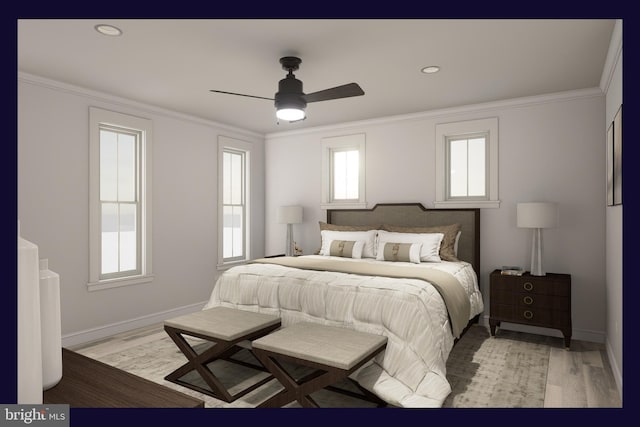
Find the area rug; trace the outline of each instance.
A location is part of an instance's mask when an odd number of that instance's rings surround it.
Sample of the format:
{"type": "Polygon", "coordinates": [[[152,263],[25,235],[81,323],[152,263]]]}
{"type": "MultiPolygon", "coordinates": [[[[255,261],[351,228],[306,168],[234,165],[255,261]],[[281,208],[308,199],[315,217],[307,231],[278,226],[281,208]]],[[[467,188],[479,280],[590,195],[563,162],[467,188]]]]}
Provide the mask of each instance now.
{"type": "Polygon", "coordinates": [[[543,407],[550,351],[554,338],[504,330],[500,330],[497,337],[491,337],[487,328],[480,326],[473,326],[454,347],[447,362],[447,377],[452,388],[452,392],[444,402],[444,407],[464,407],[475,408],[498,407],[502,408],[543,407]]]}
{"type": "MultiPolygon", "coordinates": [[[[543,407],[550,348],[548,338],[516,332],[501,330],[497,337],[491,337],[486,327],[474,324],[454,347],[447,362],[447,377],[453,390],[442,406],[446,408],[490,408],[543,407]]],[[[281,389],[280,385],[274,380],[233,402],[228,403],[177,384],[163,380],[166,375],[186,362],[185,357],[167,335],[153,340],[96,358],[105,363],[203,400],[208,408],[243,408],[254,407],[281,389]]],[[[223,361],[216,361],[209,366],[232,393],[262,378],[266,373],[223,361]]],[[[321,407],[373,407],[372,403],[330,391],[323,390],[312,395],[321,407]]],[[[183,380],[205,386],[197,374],[186,375],[183,380]]],[[[248,361],[253,357],[243,350],[234,357],[248,361]]],[[[192,343],[196,348],[205,348],[208,343],[194,339],[192,343]]],[[[346,382],[339,387],[357,391],[350,383],[346,382]]],[[[290,367],[295,374],[304,374],[303,368],[290,367]]],[[[90,352],[90,348],[84,348],[81,353],[90,352]]],[[[298,403],[291,403],[292,408],[298,403]]]]}

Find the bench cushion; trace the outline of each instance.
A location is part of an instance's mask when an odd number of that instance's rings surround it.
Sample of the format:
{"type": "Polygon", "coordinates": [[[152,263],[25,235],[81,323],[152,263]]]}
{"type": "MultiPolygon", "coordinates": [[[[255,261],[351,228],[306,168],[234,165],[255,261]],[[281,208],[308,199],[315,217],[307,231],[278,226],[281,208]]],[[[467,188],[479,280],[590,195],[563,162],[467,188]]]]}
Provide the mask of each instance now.
{"type": "Polygon", "coordinates": [[[299,322],[253,341],[252,344],[253,348],[260,349],[341,369],[348,370],[387,342],[387,337],[338,327],[306,322],[299,322]]]}
{"type": "Polygon", "coordinates": [[[165,319],[164,325],[185,331],[197,333],[217,339],[227,341],[234,341],[260,329],[276,324],[280,322],[280,318],[276,316],[260,313],[241,310],[218,306],[212,308],[166,320],[165,319]]]}

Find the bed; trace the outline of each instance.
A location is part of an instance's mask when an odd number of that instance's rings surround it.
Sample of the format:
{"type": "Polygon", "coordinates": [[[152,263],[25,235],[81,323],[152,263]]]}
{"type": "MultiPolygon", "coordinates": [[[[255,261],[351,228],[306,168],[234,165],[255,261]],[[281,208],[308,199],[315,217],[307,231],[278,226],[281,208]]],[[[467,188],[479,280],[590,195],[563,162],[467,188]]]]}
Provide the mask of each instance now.
{"type": "Polygon", "coordinates": [[[402,204],[378,204],[373,209],[328,210],[326,222],[319,221],[321,244],[317,254],[294,257],[264,258],[230,268],[220,275],[204,308],[222,306],[280,315],[283,327],[302,321],[310,321],[384,335],[389,339],[386,350],[351,376],[353,380],[391,405],[401,407],[440,407],[452,390],[446,378],[446,362],[450,351],[469,326],[477,321],[484,308],[478,280],[479,262],[479,209],[427,209],[419,203],[402,204]]]}

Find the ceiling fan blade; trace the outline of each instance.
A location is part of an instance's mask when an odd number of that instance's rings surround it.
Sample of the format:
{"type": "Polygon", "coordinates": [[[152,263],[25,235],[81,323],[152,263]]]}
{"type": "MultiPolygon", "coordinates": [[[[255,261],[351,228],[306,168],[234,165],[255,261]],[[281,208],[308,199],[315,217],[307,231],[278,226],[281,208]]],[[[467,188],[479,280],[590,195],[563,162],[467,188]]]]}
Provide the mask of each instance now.
{"type": "Polygon", "coordinates": [[[249,97],[268,100],[274,101],[274,98],[271,98],[256,96],[229,92],[217,90],[209,90],[212,92],[227,94],[234,95],[249,97]]]}
{"type": "Polygon", "coordinates": [[[305,99],[307,103],[314,102],[358,96],[364,95],[364,92],[361,88],[357,83],[350,83],[344,85],[308,94],[304,95],[304,99],[305,99]]]}

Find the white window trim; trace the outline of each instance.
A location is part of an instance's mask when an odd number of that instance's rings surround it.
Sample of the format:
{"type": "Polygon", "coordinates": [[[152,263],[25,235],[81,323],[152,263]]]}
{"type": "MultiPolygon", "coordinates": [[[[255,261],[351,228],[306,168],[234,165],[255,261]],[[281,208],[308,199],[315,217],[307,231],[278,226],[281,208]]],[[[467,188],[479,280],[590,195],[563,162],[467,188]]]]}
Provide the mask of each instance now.
{"type": "Polygon", "coordinates": [[[435,208],[499,208],[500,202],[498,196],[498,117],[440,124],[436,124],[435,130],[436,162],[435,168],[436,196],[434,203],[435,208]],[[447,180],[446,142],[447,138],[481,133],[489,132],[487,158],[488,166],[487,170],[488,178],[488,200],[479,200],[456,198],[456,200],[447,200],[447,180]]]}
{"type": "Polygon", "coordinates": [[[367,207],[365,190],[366,150],[366,139],[364,133],[322,138],[322,192],[321,209],[362,209],[367,207]],[[359,199],[356,201],[332,201],[331,196],[332,191],[331,187],[332,181],[331,171],[332,167],[332,154],[335,149],[345,150],[349,149],[358,150],[359,154],[359,199]]]}
{"type": "Polygon", "coordinates": [[[89,291],[94,291],[151,282],[153,278],[152,261],[152,217],[151,213],[152,201],[152,169],[151,165],[152,153],[152,124],[151,120],[89,106],[89,148],[90,166],[89,199],[89,236],[90,240],[89,255],[89,281],[87,285],[89,291]],[[141,173],[143,174],[140,198],[142,225],[142,257],[141,274],[137,275],[100,280],[101,245],[100,181],[100,141],[99,132],[101,124],[105,124],[142,131],[141,152],[141,173]]]}
{"type": "Polygon", "coordinates": [[[217,270],[225,270],[235,265],[243,264],[250,259],[251,249],[250,227],[251,221],[250,209],[251,191],[251,170],[250,166],[251,158],[252,144],[248,142],[225,136],[219,134],[218,141],[218,226],[218,255],[217,270]],[[243,151],[245,154],[245,215],[244,221],[245,227],[245,255],[244,259],[225,262],[223,255],[223,232],[223,180],[223,153],[227,148],[236,151],[243,151]]]}

